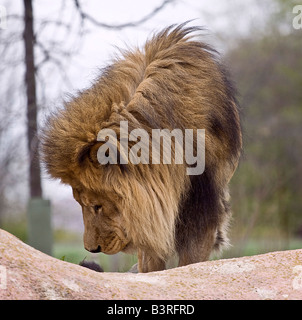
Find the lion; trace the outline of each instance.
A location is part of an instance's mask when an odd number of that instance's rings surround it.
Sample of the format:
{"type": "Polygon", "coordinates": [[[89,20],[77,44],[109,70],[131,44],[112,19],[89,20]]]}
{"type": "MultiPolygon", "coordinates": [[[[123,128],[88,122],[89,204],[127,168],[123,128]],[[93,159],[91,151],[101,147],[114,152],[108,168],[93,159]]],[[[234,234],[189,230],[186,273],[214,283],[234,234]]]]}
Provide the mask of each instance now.
{"type": "MultiPolygon", "coordinates": [[[[228,185],[238,165],[242,147],[241,126],[236,91],[228,73],[215,50],[195,37],[196,33],[202,31],[201,27],[189,27],[185,24],[167,27],[148,40],[143,49],[124,50],[108,67],[104,68],[91,87],[65,101],[63,107],[48,117],[41,134],[41,151],[46,170],[51,176],[72,187],[74,199],[82,206],[84,226],[84,246],[87,251],[114,254],[119,252],[138,253],[138,272],[148,272],[165,270],[167,261],[172,257],[178,256],[178,267],[208,260],[212,252],[219,252],[229,244],[227,233],[231,216],[228,185]],[[188,175],[186,170],[190,165],[186,163],[141,163],[122,162],[123,155],[121,143],[117,142],[117,163],[101,164],[98,160],[98,151],[107,142],[98,140],[98,133],[103,129],[116,133],[117,138],[121,137],[120,126],[121,121],[127,121],[129,130],[143,129],[149,134],[154,129],[205,129],[205,167],[202,174],[188,175]]],[[[175,140],[171,139],[172,152],[177,149],[175,140]]],[[[193,143],[194,152],[198,149],[195,136],[193,143]]],[[[128,150],[135,144],[129,141],[128,150]]]]}

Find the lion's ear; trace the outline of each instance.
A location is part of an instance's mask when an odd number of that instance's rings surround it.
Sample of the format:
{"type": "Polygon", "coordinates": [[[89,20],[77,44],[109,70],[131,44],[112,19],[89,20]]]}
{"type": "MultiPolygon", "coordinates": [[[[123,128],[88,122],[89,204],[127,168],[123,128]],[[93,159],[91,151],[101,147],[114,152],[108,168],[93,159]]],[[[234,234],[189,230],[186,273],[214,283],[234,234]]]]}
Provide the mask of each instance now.
{"type": "MultiPolygon", "coordinates": [[[[82,147],[78,153],[77,159],[79,166],[83,167],[85,163],[85,161],[89,161],[90,162],[95,166],[99,167],[100,163],[97,156],[99,148],[106,143],[108,144],[108,142],[92,141],[94,142],[89,143],[82,147]]],[[[127,165],[123,163],[125,163],[125,161],[121,161],[122,154],[121,154],[119,149],[117,147],[116,152],[116,164],[120,169],[122,173],[126,172],[127,170],[127,165]]],[[[104,165],[107,166],[108,164],[104,165]]]]}
{"type": "Polygon", "coordinates": [[[78,164],[81,166],[83,166],[85,162],[86,159],[94,164],[96,164],[98,163],[97,156],[96,156],[98,148],[101,146],[101,142],[93,141],[89,143],[88,143],[82,147],[78,153],[77,158],[78,164]]]}

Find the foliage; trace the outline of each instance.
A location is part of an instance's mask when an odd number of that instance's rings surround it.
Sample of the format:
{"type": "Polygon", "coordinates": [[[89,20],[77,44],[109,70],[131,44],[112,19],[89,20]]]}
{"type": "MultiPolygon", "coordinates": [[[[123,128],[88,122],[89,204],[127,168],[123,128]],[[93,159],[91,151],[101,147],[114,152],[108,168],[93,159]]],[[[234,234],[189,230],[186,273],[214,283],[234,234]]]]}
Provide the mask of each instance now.
{"type": "Polygon", "coordinates": [[[302,40],[300,31],[283,34],[275,29],[272,33],[266,35],[261,38],[252,37],[240,41],[237,46],[228,53],[227,57],[241,94],[240,99],[242,110],[244,134],[244,154],[240,165],[232,182],[233,208],[235,215],[235,232],[239,238],[247,238],[251,236],[261,236],[265,233],[267,237],[276,237],[288,239],[294,234],[298,234],[302,226],[302,202],[301,198],[302,182],[302,165],[301,160],[302,140],[302,89],[302,40]]]}
{"type": "Polygon", "coordinates": [[[27,231],[27,224],[25,215],[19,215],[18,217],[8,218],[2,221],[3,225],[3,228],[1,225],[1,228],[14,235],[21,240],[21,241],[26,242],[28,238],[27,231]]]}

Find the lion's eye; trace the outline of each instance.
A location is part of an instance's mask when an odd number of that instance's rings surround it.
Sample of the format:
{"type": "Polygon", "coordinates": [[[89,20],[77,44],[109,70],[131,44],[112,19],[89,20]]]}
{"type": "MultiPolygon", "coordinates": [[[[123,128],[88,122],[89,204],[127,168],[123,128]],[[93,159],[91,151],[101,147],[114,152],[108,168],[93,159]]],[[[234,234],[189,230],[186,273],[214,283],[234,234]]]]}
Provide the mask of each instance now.
{"type": "Polygon", "coordinates": [[[102,205],[96,205],[93,207],[95,212],[96,213],[100,212],[99,211],[102,207],[102,205]]]}

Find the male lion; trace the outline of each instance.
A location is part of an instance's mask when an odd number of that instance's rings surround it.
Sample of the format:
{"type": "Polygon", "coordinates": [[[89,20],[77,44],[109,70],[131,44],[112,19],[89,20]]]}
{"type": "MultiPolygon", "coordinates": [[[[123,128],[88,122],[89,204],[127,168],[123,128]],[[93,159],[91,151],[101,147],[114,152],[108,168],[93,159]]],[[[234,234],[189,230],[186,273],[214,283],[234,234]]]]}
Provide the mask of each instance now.
{"type": "MultiPolygon", "coordinates": [[[[242,142],[239,115],[233,87],[224,68],[220,62],[215,51],[205,44],[193,39],[192,32],[199,31],[199,27],[187,27],[183,24],[178,26],[170,26],[147,41],[143,50],[137,49],[125,52],[103,71],[92,87],[80,93],[55,114],[49,117],[42,134],[42,152],[47,171],[52,177],[60,178],[63,183],[71,185],[74,197],[82,207],[85,228],[84,244],[87,251],[114,254],[120,251],[138,253],[138,272],[147,272],[165,269],[167,260],[177,253],[180,266],[207,260],[213,250],[220,250],[228,241],[226,233],[230,216],[228,184],[238,164],[242,142]],[[170,164],[134,163],[100,164],[97,155],[99,149],[105,142],[97,139],[100,129],[112,129],[120,137],[120,121],[127,121],[129,130],[143,129],[150,133],[155,129],[205,129],[205,171],[198,175],[187,175],[187,163],[179,164],[174,161],[170,164]]],[[[116,142],[119,161],[122,156],[120,142],[116,142]]],[[[172,140],[172,153],[176,148],[176,143],[172,140]]],[[[196,137],[193,145],[196,152],[196,137]]],[[[133,143],[129,141],[129,150],[133,143]]]]}

